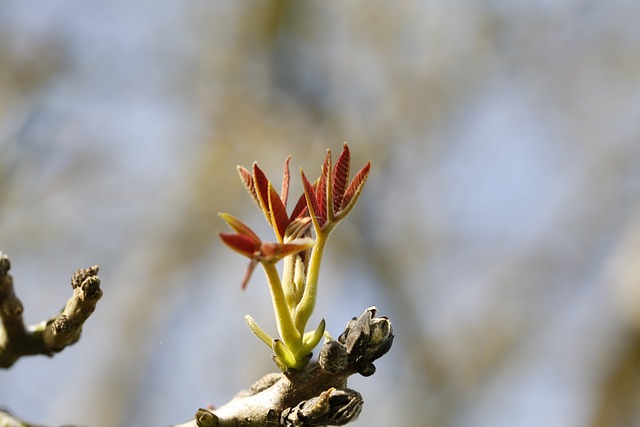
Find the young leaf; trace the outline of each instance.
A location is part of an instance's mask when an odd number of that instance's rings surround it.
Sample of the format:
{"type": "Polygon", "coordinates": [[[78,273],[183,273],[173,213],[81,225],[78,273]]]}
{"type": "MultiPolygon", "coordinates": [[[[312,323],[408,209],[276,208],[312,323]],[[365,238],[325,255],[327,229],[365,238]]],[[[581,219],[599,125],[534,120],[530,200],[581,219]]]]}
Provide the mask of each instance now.
{"type": "Polygon", "coordinates": [[[310,216],[314,224],[316,231],[320,230],[323,225],[324,225],[324,221],[320,218],[318,213],[319,209],[317,201],[316,192],[314,186],[309,182],[301,168],[301,173],[303,184],[303,188],[310,216]]]}
{"type": "Polygon", "coordinates": [[[270,222],[272,225],[278,241],[283,243],[286,229],[289,224],[289,220],[285,206],[270,182],[268,184],[268,198],[270,218],[270,222]]]}
{"type": "Polygon", "coordinates": [[[322,338],[324,334],[326,324],[324,318],[318,326],[315,331],[311,331],[304,334],[303,339],[303,344],[297,355],[295,355],[299,357],[308,353],[312,351],[316,346],[322,338]]]}
{"type": "Polygon", "coordinates": [[[255,256],[257,250],[259,249],[260,245],[256,245],[256,242],[250,237],[246,235],[225,233],[219,233],[220,237],[224,243],[234,250],[247,257],[252,258],[255,256]]]}
{"type": "Polygon", "coordinates": [[[350,151],[346,143],[344,143],[342,152],[336,162],[333,171],[333,204],[334,212],[339,212],[341,207],[342,201],[344,197],[350,173],[350,151]]]}
{"type": "Polygon", "coordinates": [[[331,161],[327,164],[323,165],[323,170],[327,169],[326,176],[326,192],[324,197],[325,199],[325,215],[328,222],[334,222],[335,217],[334,204],[333,200],[334,196],[333,191],[333,174],[331,171],[331,161]]]}
{"type": "Polygon", "coordinates": [[[256,193],[256,191],[252,175],[247,169],[241,166],[237,166],[237,170],[245,188],[259,208],[261,209],[261,205],[256,193]]]}
{"type": "Polygon", "coordinates": [[[343,198],[339,215],[342,218],[347,215],[355,204],[366,182],[370,169],[371,164],[369,161],[355,176],[347,189],[343,198]]]}
{"type": "Polygon", "coordinates": [[[245,235],[253,240],[258,245],[261,241],[261,240],[250,227],[245,224],[240,220],[230,214],[224,213],[219,213],[218,215],[235,231],[239,234],[245,235]]]}
{"type": "Polygon", "coordinates": [[[303,217],[306,211],[307,205],[306,198],[304,192],[303,192],[297,202],[289,218],[290,222],[291,222],[295,219],[301,217],[303,217]]]}
{"type": "Polygon", "coordinates": [[[286,209],[289,190],[290,177],[289,164],[292,156],[288,156],[285,161],[283,172],[283,178],[281,192],[281,200],[286,209]]]}
{"type": "Polygon", "coordinates": [[[250,315],[246,315],[245,318],[247,325],[252,332],[261,340],[271,348],[272,348],[273,338],[260,327],[250,315]]]}
{"type": "Polygon", "coordinates": [[[290,238],[296,239],[301,237],[305,235],[311,224],[312,220],[308,217],[301,217],[303,218],[298,218],[292,221],[287,227],[285,234],[285,239],[290,238]]]}
{"type": "Polygon", "coordinates": [[[289,368],[296,368],[296,360],[295,356],[282,340],[278,339],[274,339],[272,345],[273,350],[275,354],[277,360],[283,365],[289,368]]]}
{"type": "Polygon", "coordinates": [[[265,174],[258,166],[255,161],[253,164],[253,180],[256,192],[260,207],[265,215],[270,225],[271,223],[271,218],[269,208],[269,181],[265,174]]]}
{"type": "Polygon", "coordinates": [[[258,262],[256,258],[255,257],[250,260],[250,261],[249,265],[248,265],[242,280],[241,285],[241,290],[245,290],[258,262]]]}
{"type": "Polygon", "coordinates": [[[322,226],[327,218],[327,188],[329,180],[329,171],[331,167],[331,151],[327,150],[326,157],[321,169],[321,175],[317,184],[316,189],[316,202],[318,209],[316,212],[319,218],[322,218],[322,226]]]}
{"type": "Polygon", "coordinates": [[[311,248],[314,244],[314,240],[310,238],[298,238],[300,239],[295,239],[288,243],[283,244],[266,242],[261,244],[260,250],[260,254],[262,258],[262,261],[269,262],[277,261],[286,256],[311,248]]]}

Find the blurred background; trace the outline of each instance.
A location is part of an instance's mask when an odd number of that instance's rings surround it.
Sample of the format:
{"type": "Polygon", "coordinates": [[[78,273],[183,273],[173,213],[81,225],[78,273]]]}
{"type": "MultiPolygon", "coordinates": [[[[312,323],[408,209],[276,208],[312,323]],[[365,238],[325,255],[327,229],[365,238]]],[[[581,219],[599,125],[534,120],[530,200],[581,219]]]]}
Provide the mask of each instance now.
{"type": "MultiPolygon", "coordinates": [[[[223,247],[216,234],[226,229],[216,212],[231,212],[265,234],[269,228],[241,185],[234,166],[256,161],[279,186],[283,159],[292,154],[292,168],[317,177],[327,147],[338,153],[346,140],[353,151],[353,171],[371,159],[373,169],[359,204],[331,238],[323,267],[314,324],[324,317],[332,334],[338,334],[349,319],[373,304],[393,320],[397,341],[372,378],[353,378],[349,385],[364,394],[365,408],[354,426],[465,427],[559,427],[640,426],[640,25],[640,3],[633,1],[455,1],[274,0],[258,2],[188,0],[87,2],[79,0],[29,2],[6,0],[0,3],[0,250],[10,255],[15,285],[30,324],[57,313],[71,293],[69,279],[75,269],[99,263],[104,294],[79,343],[53,358],[27,357],[0,375],[0,404],[25,419],[49,425],[74,424],[94,427],[165,426],[190,419],[200,406],[223,403],[274,367],[268,349],[245,328],[244,315],[249,313],[267,330],[276,331],[263,274],[255,274],[246,292],[239,289],[247,260],[223,247]]],[[[296,178],[293,193],[302,191],[296,178]]]]}

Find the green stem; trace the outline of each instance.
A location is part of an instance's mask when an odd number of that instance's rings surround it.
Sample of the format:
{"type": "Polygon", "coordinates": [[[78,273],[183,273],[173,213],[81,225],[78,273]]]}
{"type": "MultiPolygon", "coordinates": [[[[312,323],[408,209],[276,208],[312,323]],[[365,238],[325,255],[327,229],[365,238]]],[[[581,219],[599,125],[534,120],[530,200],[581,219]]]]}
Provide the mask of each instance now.
{"type": "Polygon", "coordinates": [[[283,266],[282,283],[285,297],[288,307],[288,311],[292,314],[295,310],[297,302],[297,290],[295,284],[294,278],[295,274],[295,261],[296,255],[292,254],[285,257],[283,266]]]}
{"type": "Polygon", "coordinates": [[[278,272],[273,262],[261,262],[266,275],[269,285],[279,334],[286,345],[293,350],[297,350],[301,344],[301,335],[296,328],[292,317],[287,305],[285,296],[278,272]]]}
{"type": "Polygon", "coordinates": [[[324,232],[316,233],[317,234],[315,243],[313,247],[309,261],[306,283],[302,297],[295,313],[295,325],[299,333],[303,334],[307,323],[315,307],[320,266],[324,249],[328,238],[328,229],[324,232]]]}

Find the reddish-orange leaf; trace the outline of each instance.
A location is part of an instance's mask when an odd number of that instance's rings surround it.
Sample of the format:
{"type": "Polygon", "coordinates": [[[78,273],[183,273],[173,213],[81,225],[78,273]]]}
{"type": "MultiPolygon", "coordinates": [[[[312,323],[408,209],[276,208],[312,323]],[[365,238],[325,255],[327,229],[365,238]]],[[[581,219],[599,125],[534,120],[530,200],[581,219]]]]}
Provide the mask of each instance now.
{"type": "Polygon", "coordinates": [[[350,173],[350,151],[345,141],[343,145],[343,149],[335,164],[333,171],[333,204],[334,212],[339,212],[345,194],[350,173]]]}
{"type": "Polygon", "coordinates": [[[265,261],[276,261],[286,256],[308,249],[313,246],[314,242],[313,239],[307,238],[293,239],[290,243],[284,244],[266,242],[261,245],[260,250],[260,254],[265,261]]]}
{"type": "Polygon", "coordinates": [[[306,211],[307,213],[306,207],[307,209],[305,194],[303,193],[298,200],[296,204],[289,217],[290,222],[299,217],[305,216],[304,215],[306,211]]]}
{"type": "Polygon", "coordinates": [[[256,266],[258,261],[254,258],[252,258],[246,270],[242,281],[242,285],[241,286],[242,290],[246,289],[247,285],[256,266]]]}
{"type": "Polygon", "coordinates": [[[346,191],[343,199],[341,205],[340,210],[350,209],[353,205],[357,199],[365,184],[370,170],[371,163],[369,161],[354,177],[346,191]]]}
{"type": "Polygon", "coordinates": [[[289,164],[291,157],[292,156],[288,156],[285,161],[283,172],[283,176],[281,192],[281,200],[286,209],[289,190],[290,177],[289,164]]]}
{"type": "Polygon", "coordinates": [[[264,173],[257,165],[254,161],[253,168],[253,180],[260,206],[264,213],[268,221],[271,225],[271,220],[269,212],[269,193],[268,189],[269,185],[269,181],[264,173]]]}
{"type": "Polygon", "coordinates": [[[219,233],[220,237],[224,243],[237,252],[250,258],[253,258],[256,252],[259,248],[260,244],[256,245],[254,240],[249,237],[245,235],[225,233],[219,233]]]}
{"type": "Polygon", "coordinates": [[[252,229],[237,218],[229,214],[225,213],[219,213],[219,216],[235,231],[239,234],[245,235],[255,242],[258,246],[261,240],[257,235],[252,229]]]}
{"type": "Polygon", "coordinates": [[[245,168],[241,166],[237,166],[237,169],[243,184],[246,189],[251,196],[255,203],[261,208],[260,201],[258,200],[253,179],[251,173],[245,168]]]}
{"type": "Polygon", "coordinates": [[[271,222],[277,238],[279,242],[283,242],[286,229],[289,224],[289,220],[285,206],[270,182],[268,183],[269,204],[269,210],[271,218],[271,222]]]}
{"type": "Polygon", "coordinates": [[[280,254],[282,245],[283,244],[271,242],[263,242],[260,247],[260,255],[263,259],[270,260],[274,260],[276,256],[280,254]]]}
{"type": "Polygon", "coordinates": [[[316,187],[316,197],[318,210],[316,211],[317,217],[322,219],[321,224],[323,226],[327,216],[327,189],[328,177],[331,166],[331,151],[327,149],[327,154],[325,158],[324,164],[322,165],[321,174],[318,183],[316,187]]]}
{"type": "Polygon", "coordinates": [[[308,180],[305,175],[301,169],[302,182],[308,209],[311,217],[315,224],[316,222],[320,227],[324,225],[324,221],[319,217],[317,213],[319,208],[318,206],[316,192],[314,186],[308,180]]]}

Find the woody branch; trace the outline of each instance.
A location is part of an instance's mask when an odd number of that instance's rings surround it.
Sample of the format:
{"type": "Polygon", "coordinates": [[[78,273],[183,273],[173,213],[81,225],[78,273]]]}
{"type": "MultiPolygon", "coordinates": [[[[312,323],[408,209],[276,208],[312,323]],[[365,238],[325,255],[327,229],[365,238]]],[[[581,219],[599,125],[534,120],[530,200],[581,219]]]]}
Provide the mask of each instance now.
{"type": "Polygon", "coordinates": [[[0,331],[0,368],[10,368],[22,356],[39,355],[52,356],[78,341],[80,337],[83,324],[93,312],[102,294],[97,266],[77,270],[73,275],[71,281],[73,293],[60,313],[49,319],[29,327],[25,325],[23,318],[23,304],[15,294],[12,277],[9,273],[10,267],[9,258],[0,251],[0,317],[2,324],[0,331]]]}

